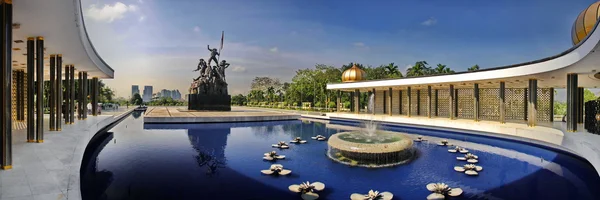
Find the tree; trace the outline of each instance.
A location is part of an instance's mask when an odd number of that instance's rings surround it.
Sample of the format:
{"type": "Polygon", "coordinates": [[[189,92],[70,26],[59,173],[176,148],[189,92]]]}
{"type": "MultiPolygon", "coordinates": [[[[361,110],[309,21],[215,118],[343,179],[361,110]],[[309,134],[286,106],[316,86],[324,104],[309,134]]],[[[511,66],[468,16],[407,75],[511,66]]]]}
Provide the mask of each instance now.
{"type": "Polygon", "coordinates": [[[372,67],[370,66],[366,67],[363,69],[366,73],[366,75],[365,79],[368,80],[372,80],[383,79],[388,78],[388,73],[386,70],[386,66],[382,65],[378,67],[372,67]]]}
{"type": "Polygon", "coordinates": [[[364,70],[365,67],[362,64],[358,63],[351,63],[353,62],[349,63],[348,65],[342,65],[341,69],[340,67],[341,72],[342,72],[350,68],[354,65],[355,65],[359,68],[364,70]]]}
{"type": "Polygon", "coordinates": [[[144,102],[143,101],[141,97],[137,92],[131,99],[131,101],[130,99],[131,104],[136,105],[140,105],[144,102]]]}
{"type": "Polygon", "coordinates": [[[422,76],[426,75],[431,74],[432,70],[431,69],[426,61],[418,61],[412,67],[407,70],[406,76],[409,77],[422,76]]]}
{"type": "Polygon", "coordinates": [[[276,89],[281,87],[282,85],[279,79],[267,77],[255,77],[252,82],[251,85],[251,90],[260,90],[264,92],[268,92],[266,90],[270,87],[276,88],[276,89]]]}
{"type": "Polygon", "coordinates": [[[402,77],[402,73],[398,70],[398,66],[396,65],[392,62],[385,66],[384,67],[388,78],[400,78],[402,77]]]}
{"type": "Polygon", "coordinates": [[[449,68],[445,65],[441,64],[437,64],[436,68],[433,70],[435,74],[448,74],[455,73],[454,71],[449,68]]]}
{"type": "Polygon", "coordinates": [[[246,97],[244,95],[240,94],[233,96],[231,100],[231,103],[235,105],[245,105],[246,103],[246,97]]]}
{"type": "Polygon", "coordinates": [[[594,96],[596,95],[588,89],[586,88],[584,91],[584,102],[591,101],[591,100],[595,100],[599,97],[594,96]]]}
{"type": "Polygon", "coordinates": [[[476,71],[480,69],[480,68],[477,64],[473,66],[469,68],[468,67],[468,71],[476,71]]]}

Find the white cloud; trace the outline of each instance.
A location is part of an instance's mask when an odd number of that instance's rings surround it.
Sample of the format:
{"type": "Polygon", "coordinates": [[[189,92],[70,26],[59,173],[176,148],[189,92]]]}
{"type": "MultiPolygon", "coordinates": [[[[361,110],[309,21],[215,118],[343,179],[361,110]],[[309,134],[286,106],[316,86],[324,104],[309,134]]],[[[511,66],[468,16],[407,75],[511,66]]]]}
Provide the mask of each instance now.
{"type": "Polygon", "coordinates": [[[201,27],[195,26],[193,29],[194,32],[200,32],[201,29],[199,28],[201,27]]]}
{"type": "Polygon", "coordinates": [[[413,67],[413,65],[409,65],[411,64],[407,65],[404,69],[404,73],[405,75],[408,71],[408,69],[413,67]]]}
{"type": "Polygon", "coordinates": [[[144,2],[144,0],[138,0],[138,3],[143,4],[144,2]]]}
{"type": "Polygon", "coordinates": [[[431,26],[436,24],[437,23],[437,19],[436,19],[432,17],[430,17],[430,18],[423,22],[421,24],[425,26],[431,26]]]}
{"type": "Polygon", "coordinates": [[[269,51],[274,53],[278,52],[278,48],[276,47],[272,47],[274,48],[269,49],[269,51]]]}
{"type": "Polygon", "coordinates": [[[145,20],[145,15],[141,15],[139,18],[140,23],[141,22],[145,20]]]}
{"type": "Polygon", "coordinates": [[[363,47],[366,45],[362,42],[356,42],[352,44],[355,46],[358,47],[363,47]]]}
{"type": "Polygon", "coordinates": [[[246,72],[246,68],[242,66],[235,66],[230,70],[233,72],[246,72]]]}
{"type": "Polygon", "coordinates": [[[92,19],[98,21],[108,22],[109,23],[115,20],[124,18],[125,14],[129,12],[136,12],[139,8],[135,5],[128,5],[118,2],[112,5],[106,4],[101,8],[94,4],[90,6],[85,14],[92,19]]]}

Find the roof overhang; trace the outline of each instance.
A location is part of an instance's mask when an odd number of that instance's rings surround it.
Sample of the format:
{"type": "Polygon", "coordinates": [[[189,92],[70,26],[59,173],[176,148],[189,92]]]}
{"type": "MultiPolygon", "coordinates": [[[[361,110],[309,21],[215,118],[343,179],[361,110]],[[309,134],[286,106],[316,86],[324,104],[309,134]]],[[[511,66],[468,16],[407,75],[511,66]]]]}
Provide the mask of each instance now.
{"type": "Polygon", "coordinates": [[[13,69],[22,69],[26,68],[26,55],[27,51],[26,44],[27,38],[40,36],[44,37],[44,46],[46,50],[44,53],[44,69],[46,78],[49,77],[49,54],[62,54],[64,65],[74,64],[76,71],[87,71],[89,77],[108,78],[114,78],[114,70],[107,65],[97,53],[89,39],[83,19],[81,4],[81,0],[19,0],[13,2],[13,23],[21,24],[19,28],[13,30],[13,69]],[[22,40],[24,43],[16,43],[17,40],[22,40]]]}
{"type": "Polygon", "coordinates": [[[589,34],[584,41],[570,49],[560,54],[550,57],[530,62],[508,66],[486,69],[473,72],[464,72],[446,75],[441,75],[421,77],[415,77],[395,79],[390,79],[344,83],[328,84],[326,89],[343,90],[350,91],[355,89],[366,90],[373,88],[401,88],[410,86],[415,87],[423,87],[427,86],[438,87],[446,87],[451,84],[457,87],[469,87],[476,83],[483,87],[498,87],[501,81],[505,82],[507,87],[527,87],[528,79],[538,79],[538,87],[545,87],[564,88],[566,85],[566,80],[567,74],[574,73],[578,73],[578,87],[597,88],[600,84],[600,80],[593,75],[600,72],[600,52],[595,51],[600,48],[600,31],[596,31],[597,23],[593,32],[589,34]]]}

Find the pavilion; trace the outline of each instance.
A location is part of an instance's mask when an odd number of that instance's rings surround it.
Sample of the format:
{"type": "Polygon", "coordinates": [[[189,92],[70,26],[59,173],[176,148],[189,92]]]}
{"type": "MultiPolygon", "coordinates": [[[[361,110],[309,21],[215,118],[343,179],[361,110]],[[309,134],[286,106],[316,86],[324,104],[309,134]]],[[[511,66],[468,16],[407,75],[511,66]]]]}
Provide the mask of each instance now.
{"type": "MultiPolygon", "coordinates": [[[[1,46],[0,62],[1,68],[0,76],[1,81],[0,94],[1,100],[0,113],[0,165],[3,170],[12,169],[12,133],[14,129],[27,128],[27,142],[34,143],[44,143],[44,110],[48,109],[50,116],[49,131],[60,131],[63,124],[75,124],[75,118],[82,120],[87,118],[86,106],[90,97],[91,105],[98,105],[99,78],[113,78],[114,70],[107,65],[97,53],[89,39],[85,27],[80,0],[8,0],[0,0],[0,19],[2,30],[0,30],[1,46]],[[45,84],[49,85],[49,90],[44,94],[43,88],[45,84]],[[44,101],[44,95],[49,100],[44,101]]],[[[98,115],[97,106],[93,106],[92,115],[98,115]]]]}
{"type": "MultiPolygon", "coordinates": [[[[456,124],[455,119],[473,120],[453,128],[474,129],[468,126],[476,125],[480,120],[498,122],[495,126],[509,122],[526,123],[529,128],[541,124],[547,124],[552,128],[554,88],[566,88],[567,98],[566,132],[576,132],[579,124],[583,123],[583,88],[597,88],[600,84],[600,52],[595,52],[599,49],[600,31],[596,31],[599,14],[600,2],[596,2],[580,13],[572,28],[573,47],[557,55],[529,62],[469,72],[427,76],[365,81],[365,72],[355,66],[343,72],[342,83],[332,83],[327,85],[327,89],[350,94],[352,96],[350,113],[341,112],[339,106],[336,113],[328,113],[329,118],[360,119],[369,119],[410,124],[418,122],[410,119],[420,116],[418,123],[430,126],[446,126],[439,123],[444,119],[446,124],[456,124]],[[374,109],[366,113],[360,106],[360,93],[374,94],[374,109]]],[[[342,105],[338,100],[338,106],[342,105]]]]}

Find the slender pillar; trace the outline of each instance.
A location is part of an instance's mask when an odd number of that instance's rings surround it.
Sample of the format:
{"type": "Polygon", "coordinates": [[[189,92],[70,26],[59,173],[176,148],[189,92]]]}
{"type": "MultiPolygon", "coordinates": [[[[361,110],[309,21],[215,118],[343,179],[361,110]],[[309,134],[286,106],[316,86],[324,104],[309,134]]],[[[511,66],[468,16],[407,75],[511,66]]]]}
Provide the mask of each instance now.
{"type": "Polygon", "coordinates": [[[22,105],[21,96],[22,88],[20,82],[21,84],[21,70],[17,70],[14,75],[16,76],[16,86],[15,84],[16,90],[16,112],[16,121],[20,121],[21,119],[21,103],[22,105]]]}
{"type": "Polygon", "coordinates": [[[403,112],[403,91],[401,90],[399,90],[399,114],[401,115],[405,114],[403,112]]]}
{"type": "Polygon", "coordinates": [[[69,112],[70,106],[70,65],[65,65],[65,69],[64,84],[65,91],[64,100],[65,100],[64,105],[64,123],[66,124],[70,124],[70,115],[69,117],[70,111],[69,112]]]}
{"type": "Polygon", "coordinates": [[[529,93],[528,94],[529,98],[528,99],[528,126],[532,127],[536,125],[537,117],[537,80],[535,79],[531,79],[529,80],[528,89],[529,93]]]}
{"type": "Polygon", "coordinates": [[[1,77],[0,96],[1,102],[0,137],[0,154],[1,158],[0,161],[1,169],[7,170],[12,168],[12,92],[11,88],[12,82],[12,18],[12,1],[8,0],[2,0],[5,2],[1,5],[2,17],[1,44],[2,52],[1,77]]]}
{"type": "Polygon", "coordinates": [[[568,74],[567,77],[567,114],[566,118],[567,122],[567,131],[574,132],[578,131],[577,130],[577,105],[578,79],[578,75],[576,74],[568,74]]]}
{"type": "Polygon", "coordinates": [[[522,101],[525,102],[523,106],[523,112],[524,116],[523,116],[525,121],[529,120],[528,119],[528,100],[529,88],[525,88],[523,95],[524,100],[522,101]]]}
{"type": "Polygon", "coordinates": [[[418,89],[416,93],[417,95],[417,100],[416,104],[417,116],[420,116],[421,114],[421,108],[420,110],[421,104],[420,106],[421,102],[421,95],[420,95],[421,93],[419,89],[418,89]]]}
{"type": "Polygon", "coordinates": [[[584,122],[584,88],[582,87],[578,87],[577,94],[577,123],[579,124],[583,124],[584,122]]]}
{"type": "Polygon", "coordinates": [[[355,92],[353,91],[351,92],[349,92],[350,98],[350,112],[353,113],[355,112],[355,92]]]}
{"type": "Polygon", "coordinates": [[[387,114],[387,108],[388,110],[387,103],[388,103],[387,98],[387,94],[388,96],[386,89],[385,91],[384,89],[382,98],[383,100],[383,106],[382,104],[383,109],[382,110],[383,114],[387,114]]]}
{"type": "Polygon", "coordinates": [[[34,87],[35,63],[34,56],[35,50],[35,38],[30,36],[27,40],[27,89],[28,87],[27,94],[27,111],[26,109],[27,115],[27,142],[35,142],[35,129],[34,112],[35,108],[34,99],[34,87]]]}
{"type": "Polygon", "coordinates": [[[43,143],[44,139],[43,111],[43,90],[44,66],[43,62],[44,56],[44,38],[38,35],[36,42],[36,78],[37,82],[36,99],[36,137],[37,143],[43,143]]]}
{"type": "Polygon", "coordinates": [[[411,87],[408,87],[407,90],[407,99],[408,103],[407,114],[408,117],[411,117],[411,109],[412,105],[411,98],[411,87]]]}
{"type": "Polygon", "coordinates": [[[88,94],[88,85],[89,83],[87,77],[87,72],[83,72],[83,79],[82,84],[83,91],[82,95],[83,103],[83,119],[87,119],[87,110],[88,98],[87,100],[88,94]]]}
{"type": "Polygon", "coordinates": [[[475,121],[479,121],[479,114],[480,116],[479,110],[480,106],[479,91],[479,85],[480,84],[476,83],[474,85],[474,119],[475,121]]]}
{"type": "Polygon", "coordinates": [[[50,76],[49,105],[50,118],[49,123],[49,127],[50,131],[52,131],[56,130],[55,126],[56,126],[55,103],[56,99],[55,76],[55,55],[50,55],[50,76]]]}
{"type": "Polygon", "coordinates": [[[24,85],[25,81],[24,76],[25,74],[23,70],[19,70],[18,76],[19,76],[18,86],[19,88],[19,104],[20,102],[18,109],[19,117],[19,121],[21,121],[21,122],[25,120],[24,113],[25,110],[23,109],[25,108],[24,104],[26,103],[25,100],[25,89],[24,85]]]}
{"type": "Polygon", "coordinates": [[[359,114],[360,112],[360,92],[357,88],[354,93],[354,112],[355,114],[359,114]]]}
{"type": "Polygon", "coordinates": [[[377,99],[376,90],[374,87],[372,90],[373,97],[373,101],[372,104],[373,102],[372,114],[375,115],[376,113],[377,106],[378,108],[376,101],[377,103],[377,99]]]}
{"type": "Polygon", "coordinates": [[[74,79],[75,69],[74,65],[71,65],[70,70],[70,103],[71,101],[69,110],[70,108],[69,120],[70,124],[74,124],[75,112],[75,83],[74,79]]]}
{"type": "Polygon", "coordinates": [[[500,123],[504,124],[506,121],[506,107],[505,88],[505,82],[500,82],[499,96],[500,104],[499,108],[500,118],[500,123]]]}
{"type": "Polygon", "coordinates": [[[82,82],[82,77],[83,72],[79,71],[78,74],[77,85],[78,85],[76,97],[77,99],[77,119],[80,120],[82,119],[83,110],[82,103],[83,103],[82,98],[82,93],[83,95],[82,89],[83,91],[82,82]]]}
{"type": "Polygon", "coordinates": [[[92,112],[93,116],[97,116],[98,114],[98,109],[97,111],[98,105],[98,90],[99,84],[98,79],[97,77],[93,77],[92,80],[92,88],[93,92],[92,97],[92,112]]]}
{"type": "Polygon", "coordinates": [[[57,108],[56,117],[56,124],[55,126],[57,131],[61,131],[63,116],[62,112],[63,112],[62,106],[63,104],[63,84],[62,67],[63,69],[62,62],[62,54],[58,54],[56,57],[56,73],[57,79],[56,83],[57,93],[57,100],[55,103],[55,107],[57,108]]]}
{"type": "Polygon", "coordinates": [[[437,117],[438,117],[438,104],[439,106],[438,102],[439,104],[438,99],[438,89],[435,89],[434,92],[434,109],[433,107],[434,112],[434,116],[437,117]]]}
{"type": "Polygon", "coordinates": [[[432,117],[432,91],[431,86],[427,86],[427,112],[426,110],[427,114],[427,117],[430,118],[432,117]]]}
{"type": "Polygon", "coordinates": [[[554,91],[554,88],[550,88],[550,115],[549,115],[550,117],[549,121],[552,122],[554,121],[554,93],[555,95],[554,91]]]}
{"type": "Polygon", "coordinates": [[[451,119],[455,119],[455,113],[454,115],[455,107],[454,103],[455,95],[454,85],[449,85],[449,116],[450,114],[449,118],[451,119]]]}
{"type": "Polygon", "coordinates": [[[389,88],[388,91],[388,96],[387,105],[388,111],[387,111],[390,116],[392,115],[392,104],[393,106],[392,102],[393,98],[392,99],[393,93],[392,88],[389,88]]]}
{"type": "Polygon", "coordinates": [[[458,89],[454,89],[454,117],[457,118],[458,118],[459,114],[459,96],[458,89]]]}

